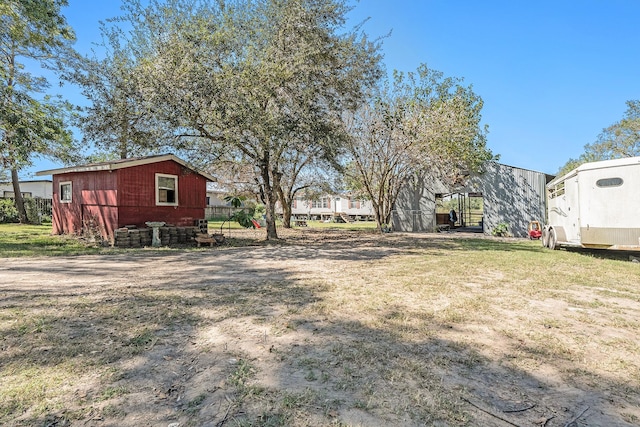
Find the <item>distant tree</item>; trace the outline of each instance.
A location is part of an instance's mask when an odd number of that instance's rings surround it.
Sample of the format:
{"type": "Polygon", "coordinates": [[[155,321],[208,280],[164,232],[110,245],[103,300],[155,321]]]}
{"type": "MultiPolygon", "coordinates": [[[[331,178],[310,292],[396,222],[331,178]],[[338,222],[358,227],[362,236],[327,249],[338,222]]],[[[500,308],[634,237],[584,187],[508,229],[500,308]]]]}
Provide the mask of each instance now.
{"type": "Polygon", "coordinates": [[[318,147],[314,148],[314,144],[306,144],[302,141],[299,146],[285,154],[279,164],[278,170],[280,175],[280,185],[277,191],[283,214],[282,221],[284,228],[290,228],[293,204],[299,194],[321,193],[326,194],[332,192],[331,183],[331,173],[337,168],[333,161],[326,158],[321,158],[322,151],[318,147]]]}
{"type": "Polygon", "coordinates": [[[302,141],[312,145],[305,148],[309,153],[317,149],[328,152],[345,137],[340,116],[342,112],[355,106],[362,98],[365,89],[373,85],[380,75],[378,47],[355,30],[341,34],[348,8],[345,0],[264,0],[204,1],[150,0],[148,8],[132,1],[126,4],[134,31],[132,39],[145,59],[141,68],[144,96],[167,127],[174,129],[175,147],[196,164],[207,165],[223,160],[250,166],[266,209],[267,239],[276,239],[275,207],[280,192],[285,165],[302,141]]]}
{"type": "Polygon", "coordinates": [[[371,201],[379,230],[389,223],[392,210],[402,187],[415,175],[426,174],[435,177],[448,184],[456,185],[472,172],[481,170],[483,164],[494,157],[486,147],[486,130],[480,127],[482,100],[470,88],[462,86],[460,79],[446,78],[441,73],[421,65],[416,72],[406,74],[395,72],[392,83],[386,83],[378,96],[347,119],[351,134],[345,171],[348,188],[363,195],[371,201]]]}
{"type": "Polygon", "coordinates": [[[564,175],[582,164],[589,162],[628,157],[640,156],[640,100],[631,100],[626,102],[627,106],[626,112],[621,120],[606,128],[602,132],[598,137],[596,142],[584,146],[584,153],[580,155],[577,159],[571,159],[559,170],[558,175],[564,175]]]}
{"type": "Polygon", "coordinates": [[[66,0],[31,1],[27,0],[3,0],[0,4],[0,106],[0,157],[1,167],[10,171],[15,195],[15,205],[21,222],[29,222],[19,185],[18,173],[21,168],[30,165],[36,154],[68,161],[77,152],[71,133],[66,127],[72,111],[71,105],[57,98],[43,95],[48,87],[47,79],[27,71],[26,62],[58,70],[65,66],[65,60],[74,40],[74,33],[59,10],[67,4],[66,0]]]}

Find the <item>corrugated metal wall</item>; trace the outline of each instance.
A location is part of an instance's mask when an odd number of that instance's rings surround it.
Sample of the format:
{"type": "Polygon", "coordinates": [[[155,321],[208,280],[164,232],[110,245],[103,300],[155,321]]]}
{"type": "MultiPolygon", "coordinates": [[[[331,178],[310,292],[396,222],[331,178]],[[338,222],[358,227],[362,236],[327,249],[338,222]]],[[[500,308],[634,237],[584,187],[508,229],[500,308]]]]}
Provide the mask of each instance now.
{"type": "Polygon", "coordinates": [[[508,223],[510,234],[520,237],[526,237],[529,221],[534,220],[544,222],[546,215],[545,200],[546,177],[544,173],[527,170],[496,163],[488,163],[484,174],[473,178],[464,189],[451,189],[436,181],[426,179],[408,184],[399,196],[393,216],[393,227],[395,231],[416,232],[426,232],[435,231],[435,193],[482,193],[484,205],[484,231],[489,234],[500,223],[508,223]]]}
{"type": "Polygon", "coordinates": [[[483,194],[484,208],[484,223],[485,231],[489,233],[500,223],[507,223],[512,235],[526,238],[529,221],[534,220],[545,222],[545,204],[546,178],[544,173],[537,172],[513,167],[496,163],[492,163],[488,165],[486,173],[480,177],[480,187],[483,194]]]}
{"type": "Polygon", "coordinates": [[[436,228],[436,217],[435,213],[436,207],[435,193],[448,193],[448,189],[442,185],[439,181],[426,177],[414,177],[411,181],[404,186],[400,192],[392,213],[392,227],[394,231],[411,232],[433,232],[436,228]]]}

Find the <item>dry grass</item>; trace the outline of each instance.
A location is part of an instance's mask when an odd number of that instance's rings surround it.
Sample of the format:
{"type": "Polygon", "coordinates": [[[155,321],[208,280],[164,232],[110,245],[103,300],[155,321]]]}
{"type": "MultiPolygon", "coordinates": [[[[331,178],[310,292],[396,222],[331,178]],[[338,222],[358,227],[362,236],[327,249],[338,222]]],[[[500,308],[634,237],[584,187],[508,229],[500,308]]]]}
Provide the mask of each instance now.
{"type": "Polygon", "coordinates": [[[640,423],[640,358],[637,337],[640,330],[640,269],[637,264],[589,253],[543,250],[537,242],[448,235],[379,235],[368,232],[309,229],[282,231],[282,243],[257,242],[255,231],[234,231],[229,246],[186,251],[148,251],[75,257],[5,259],[0,274],[0,424],[14,426],[112,425],[261,426],[505,425],[503,418],[516,425],[563,426],[584,411],[576,425],[632,425],[640,423]]]}

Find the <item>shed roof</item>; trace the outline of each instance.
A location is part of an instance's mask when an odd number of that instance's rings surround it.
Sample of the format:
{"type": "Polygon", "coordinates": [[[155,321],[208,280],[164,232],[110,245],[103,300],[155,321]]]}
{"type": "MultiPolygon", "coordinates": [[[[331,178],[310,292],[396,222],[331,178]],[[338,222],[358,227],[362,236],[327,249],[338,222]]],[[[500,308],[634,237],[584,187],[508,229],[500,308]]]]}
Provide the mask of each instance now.
{"type": "Polygon", "coordinates": [[[35,172],[37,176],[62,174],[67,173],[85,172],[102,171],[107,171],[120,169],[171,160],[197,173],[210,181],[215,181],[215,178],[205,172],[199,171],[183,160],[172,154],[164,154],[159,155],[135,158],[113,160],[113,161],[100,162],[62,168],[41,171],[35,172]]]}

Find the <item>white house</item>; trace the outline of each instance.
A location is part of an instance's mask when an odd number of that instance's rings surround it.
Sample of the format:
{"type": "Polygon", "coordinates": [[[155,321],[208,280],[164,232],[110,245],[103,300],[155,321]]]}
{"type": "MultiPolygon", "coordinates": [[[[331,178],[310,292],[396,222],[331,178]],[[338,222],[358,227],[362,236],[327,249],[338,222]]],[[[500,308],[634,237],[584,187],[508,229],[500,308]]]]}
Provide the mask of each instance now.
{"type": "MultiPolygon", "coordinates": [[[[326,195],[314,200],[307,200],[303,198],[296,198],[292,205],[292,216],[295,218],[303,218],[324,220],[341,218],[345,221],[360,220],[368,220],[373,219],[375,215],[370,201],[363,200],[345,195],[326,195]]],[[[282,212],[281,208],[277,207],[278,213],[282,212]]]]}
{"type": "MultiPolygon", "coordinates": [[[[53,195],[53,184],[52,180],[32,180],[28,181],[19,181],[20,191],[24,197],[33,198],[52,199],[53,195]]],[[[0,197],[7,198],[13,198],[15,195],[12,183],[10,182],[0,182],[0,197]]]]}

